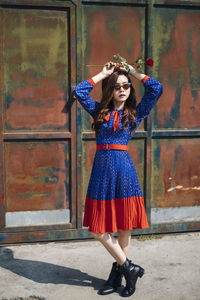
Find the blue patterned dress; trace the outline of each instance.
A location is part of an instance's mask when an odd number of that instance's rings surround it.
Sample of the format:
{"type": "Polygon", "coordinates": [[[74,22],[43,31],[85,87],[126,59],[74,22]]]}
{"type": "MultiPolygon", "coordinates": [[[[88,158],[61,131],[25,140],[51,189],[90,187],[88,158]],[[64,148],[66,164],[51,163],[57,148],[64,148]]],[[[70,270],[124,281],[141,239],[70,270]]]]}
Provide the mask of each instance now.
{"type": "MultiPolygon", "coordinates": [[[[134,228],[147,228],[149,227],[146,215],[143,196],[136,171],[133,161],[128,152],[129,151],[105,149],[106,150],[97,150],[95,156],[86,196],[83,226],[89,227],[89,231],[98,233],[111,232],[117,232],[118,229],[127,230],[131,230],[134,228]]],[[[107,144],[127,145],[141,121],[148,116],[152,108],[156,103],[162,93],[162,85],[156,80],[150,77],[146,76],[143,82],[146,92],[141,101],[136,108],[137,113],[136,124],[137,125],[132,135],[130,132],[130,127],[123,131],[122,128],[121,118],[123,113],[123,109],[117,111],[119,115],[119,126],[116,130],[114,126],[114,114],[117,112],[112,108],[108,118],[101,125],[99,134],[96,134],[96,145],[107,144]]],[[[85,110],[94,118],[99,106],[99,103],[90,98],[90,93],[95,84],[91,79],[84,81],[77,85],[73,92],[85,110]]]]}

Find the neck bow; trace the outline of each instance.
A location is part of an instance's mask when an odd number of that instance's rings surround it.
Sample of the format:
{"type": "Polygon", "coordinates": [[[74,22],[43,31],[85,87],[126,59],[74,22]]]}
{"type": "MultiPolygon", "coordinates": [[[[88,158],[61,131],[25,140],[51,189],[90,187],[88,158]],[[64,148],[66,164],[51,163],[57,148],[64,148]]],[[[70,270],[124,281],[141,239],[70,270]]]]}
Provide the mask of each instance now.
{"type": "MultiPolygon", "coordinates": [[[[113,112],[114,122],[113,126],[113,130],[116,131],[118,129],[119,125],[119,121],[120,111],[117,111],[116,108],[113,112]]],[[[105,121],[109,121],[110,119],[111,113],[112,111],[108,113],[104,118],[105,121]]]]}

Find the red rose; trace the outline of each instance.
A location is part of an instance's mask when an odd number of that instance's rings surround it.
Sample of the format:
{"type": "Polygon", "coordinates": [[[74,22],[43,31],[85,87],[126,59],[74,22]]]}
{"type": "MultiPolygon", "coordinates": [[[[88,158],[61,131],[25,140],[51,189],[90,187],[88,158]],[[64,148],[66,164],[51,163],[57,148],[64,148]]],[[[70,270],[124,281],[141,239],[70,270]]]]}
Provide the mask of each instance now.
{"type": "Polygon", "coordinates": [[[145,64],[151,67],[153,66],[154,62],[151,58],[147,58],[145,62],[145,64]]]}

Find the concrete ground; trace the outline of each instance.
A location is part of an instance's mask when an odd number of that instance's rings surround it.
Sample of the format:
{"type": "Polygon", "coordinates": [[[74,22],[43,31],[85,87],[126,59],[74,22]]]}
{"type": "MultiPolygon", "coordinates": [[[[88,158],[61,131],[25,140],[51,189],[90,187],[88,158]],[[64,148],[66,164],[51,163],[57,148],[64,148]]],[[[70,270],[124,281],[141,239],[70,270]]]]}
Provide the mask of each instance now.
{"type": "MultiPolygon", "coordinates": [[[[97,295],[98,290],[102,285],[104,281],[107,277],[113,260],[103,247],[98,242],[91,240],[92,241],[68,242],[60,242],[50,243],[8,246],[0,248],[0,299],[16,299],[20,300],[24,299],[53,300],[85,300],[102,299],[109,300],[121,298],[119,291],[106,296],[97,295]]],[[[145,275],[137,280],[137,287],[136,292],[128,299],[147,300],[200,300],[200,232],[173,235],[153,236],[156,238],[150,239],[143,239],[132,238],[129,257],[134,262],[144,267],[145,271],[145,275]]]]}

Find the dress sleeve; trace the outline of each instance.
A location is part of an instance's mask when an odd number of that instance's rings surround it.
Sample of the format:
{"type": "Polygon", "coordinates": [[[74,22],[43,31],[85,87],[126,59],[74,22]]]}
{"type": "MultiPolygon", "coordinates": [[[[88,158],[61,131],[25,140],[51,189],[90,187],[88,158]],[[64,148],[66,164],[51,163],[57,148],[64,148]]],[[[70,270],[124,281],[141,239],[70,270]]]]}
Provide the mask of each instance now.
{"type": "Polygon", "coordinates": [[[161,95],[163,91],[162,84],[158,81],[151,77],[146,76],[142,81],[146,89],[146,93],[145,94],[142,98],[141,102],[137,105],[136,109],[137,113],[137,118],[138,122],[142,121],[144,119],[148,116],[151,110],[158,100],[161,95]]]}
{"type": "Polygon", "coordinates": [[[75,96],[86,111],[94,118],[95,116],[96,111],[98,108],[100,104],[91,98],[90,95],[89,95],[93,88],[95,84],[92,79],[88,79],[90,80],[86,80],[78,84],[73,91],[73,95],[75,96]]]}

